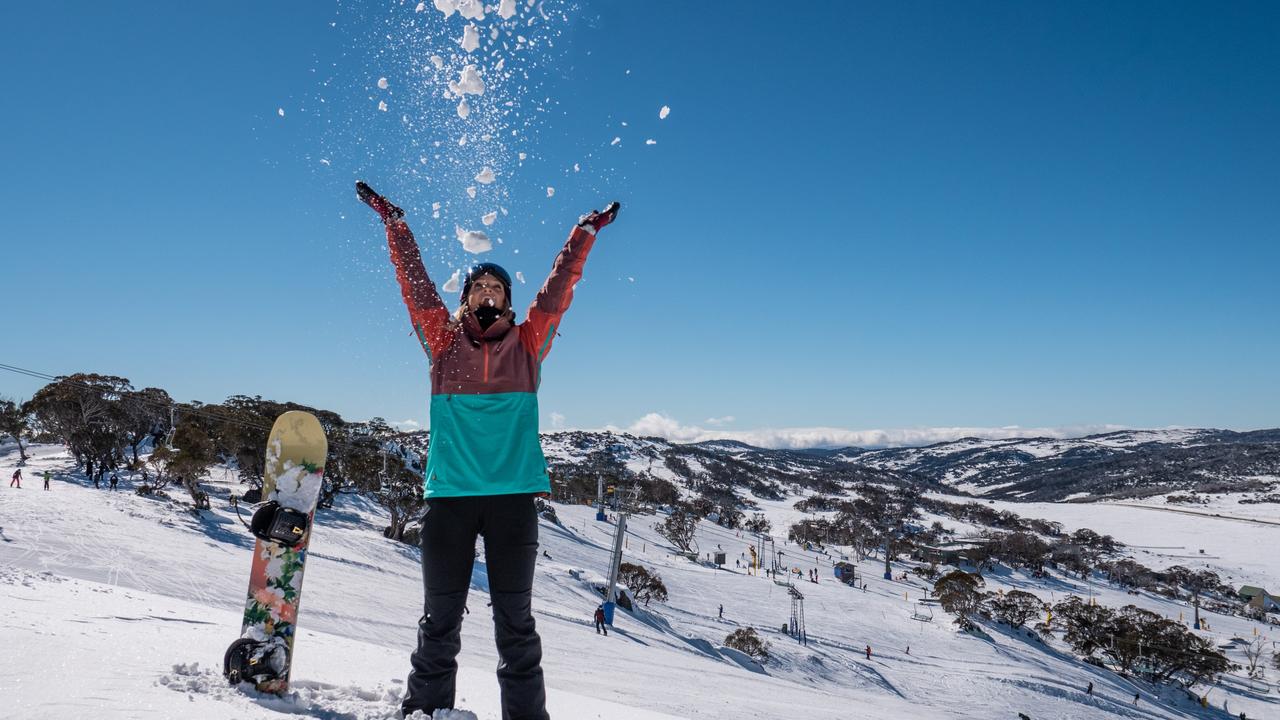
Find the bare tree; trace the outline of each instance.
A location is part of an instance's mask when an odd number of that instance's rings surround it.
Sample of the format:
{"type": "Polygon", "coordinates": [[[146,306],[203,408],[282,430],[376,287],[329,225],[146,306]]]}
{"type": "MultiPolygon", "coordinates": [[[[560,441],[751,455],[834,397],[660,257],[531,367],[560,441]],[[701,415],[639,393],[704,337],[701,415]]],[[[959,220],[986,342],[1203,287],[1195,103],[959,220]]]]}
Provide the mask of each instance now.
{"type": "Polygon", "coordinates": [[[654,529],[662,536],[668,540],[680,551],[686,553],[696,552],[696,545],[695,540],[696,528],[700,519],[695,513],[691,512],[680,506],[675,506],[670,514],[663,522],[654,524],[654,529]]]}
{"type": "Polygon", "coordinates": [[[1266,641],[1264,636],[1259,635],[1252,640],[1244,649],[1246,660],[1245,668],[1250,678],[1254,680],[1263,680],[1265,676],[1265,670],[1262,663],[1266,641]]]}

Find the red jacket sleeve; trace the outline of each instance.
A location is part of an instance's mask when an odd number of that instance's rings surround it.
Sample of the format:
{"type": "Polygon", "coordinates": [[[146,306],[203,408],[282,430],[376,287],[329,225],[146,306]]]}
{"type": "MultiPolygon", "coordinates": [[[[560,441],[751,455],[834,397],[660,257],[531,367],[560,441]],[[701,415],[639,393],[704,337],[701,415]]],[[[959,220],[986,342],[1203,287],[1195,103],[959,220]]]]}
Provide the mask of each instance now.
{"type": "Polygon", "coordinates": [[[405,222],[398,221],[387,225],[387,238],[391,259],[395,267],[397,279],[416,335],[429,357],[433,359],[445,350],[451,338],[448,328],[449,314],[423,264],[415,238],[405,222]]]}
{"type": "Polygon", "coordinates": [[[551,273],[530,307],[527,320],[520,326],[520,336],[523,347],[541,363],[549,352],[562,317],[571,303],[574,285],[581,279],[584,264],[595,239],[595,234],[581,227],[575,227],[555,261],[551,273]]]}

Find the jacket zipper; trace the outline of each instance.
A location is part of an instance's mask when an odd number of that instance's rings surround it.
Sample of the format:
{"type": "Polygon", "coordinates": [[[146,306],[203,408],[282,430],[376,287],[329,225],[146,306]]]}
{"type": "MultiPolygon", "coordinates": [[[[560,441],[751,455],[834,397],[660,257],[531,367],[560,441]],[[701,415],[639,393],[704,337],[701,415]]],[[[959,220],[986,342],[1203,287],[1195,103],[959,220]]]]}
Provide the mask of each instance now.
{"type": "Polygon", "coordinates": [[[483,380],[486,384],[488,382],[489,368],[489,347],[488,343],[483,343],[484,355],[483,380]]]}

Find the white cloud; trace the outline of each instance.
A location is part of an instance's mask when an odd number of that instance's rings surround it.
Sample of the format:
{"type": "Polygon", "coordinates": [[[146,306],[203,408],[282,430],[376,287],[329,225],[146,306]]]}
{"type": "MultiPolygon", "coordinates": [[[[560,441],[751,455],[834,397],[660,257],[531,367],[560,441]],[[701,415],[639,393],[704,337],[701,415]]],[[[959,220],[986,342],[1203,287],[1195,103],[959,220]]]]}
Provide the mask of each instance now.
{"type": "Polygon", "coordinates": [[[402,430],[411,431],[421,429],[422,425],[418,422],[412,419],[406,419],[401,421],[390,423],[394,426],[402,430]]]}
{"type": "Polygon", "coordinates": [[[709,418],[703,421],[706,425],[719,426],[726,424],[731,423],[736,419],[731,415],[715,418],[709,418]]]}
{"type": "MultiPolygon", "coordinates": [[[[854,447],[886,447],[921,446],[968,437],[991,439],[1031,438],[1036,437],[1067,438],[1127,429],[1127,426],[1110,425],[1073,426],[1060,428],[986,427],[942,427],[856,430],[828,427],[768,428],[749,430],[728,430],[686,425],[662,413],[649,413],[627,427],[605,426],[606,430],[642,436],[659,436],[676,443],[690,443],[721,439],[736,440],[762,448],[783,449],[854,447]]],[[[732,416],[706,419],[705,424],[714,425],[733,421],[732,416]]]]}
{"type": "Polygon", "coordinates": [[[552,412],[550,416],[551,423],[553,428],[558,429],[563,428],[566,420],[566,418],[562,413],[552,412]]]}

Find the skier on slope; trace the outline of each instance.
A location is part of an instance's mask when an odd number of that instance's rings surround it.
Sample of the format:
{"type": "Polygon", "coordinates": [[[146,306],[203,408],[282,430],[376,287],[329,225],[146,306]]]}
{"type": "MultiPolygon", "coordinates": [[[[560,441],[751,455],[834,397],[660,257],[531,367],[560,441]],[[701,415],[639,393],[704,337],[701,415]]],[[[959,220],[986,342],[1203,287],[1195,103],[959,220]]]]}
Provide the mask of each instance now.
{"type": "Polygon", "coordinates": [[[21,489],[21,482],[22,476],[20,467],[14,471],[11,477],[10,487],[14,487],[16,483],[17,489],[21,489]]]}
{"type": "Polygon", "coordinates": [[[597,634],[601,634],[603,631],[604,637],[608,635],[604,610],[602,605],[596,608],[593,617],[597,634]]]}
{"type": "Polygon", "coordinates": [[[400,209],[362,183],[357,183],[357,195],[378,213],[386,227],[389,250],[414,331],[431,364],[431,438],[425,475],[425,504],[421,535],[425,603],[402,710],[406,716],[419,709],[429,716],[437,709],[454,707],[461,618],[471,576],[476,535],[483,535],[495,627],[503,720],[547,719],[540,641],[531,612],[531,593],[538,539],[535,495],[550,493],[550,485],[538,435],[537,390],[543,365],[598,231],[616,218],[618,203],[583,217],[573,230],[523,323],[517,323],[511,304],[511,277],[494,263],[480,263],[467,274],[458,310],[451,316],[426,271],[415,240],[400,209]]]}

